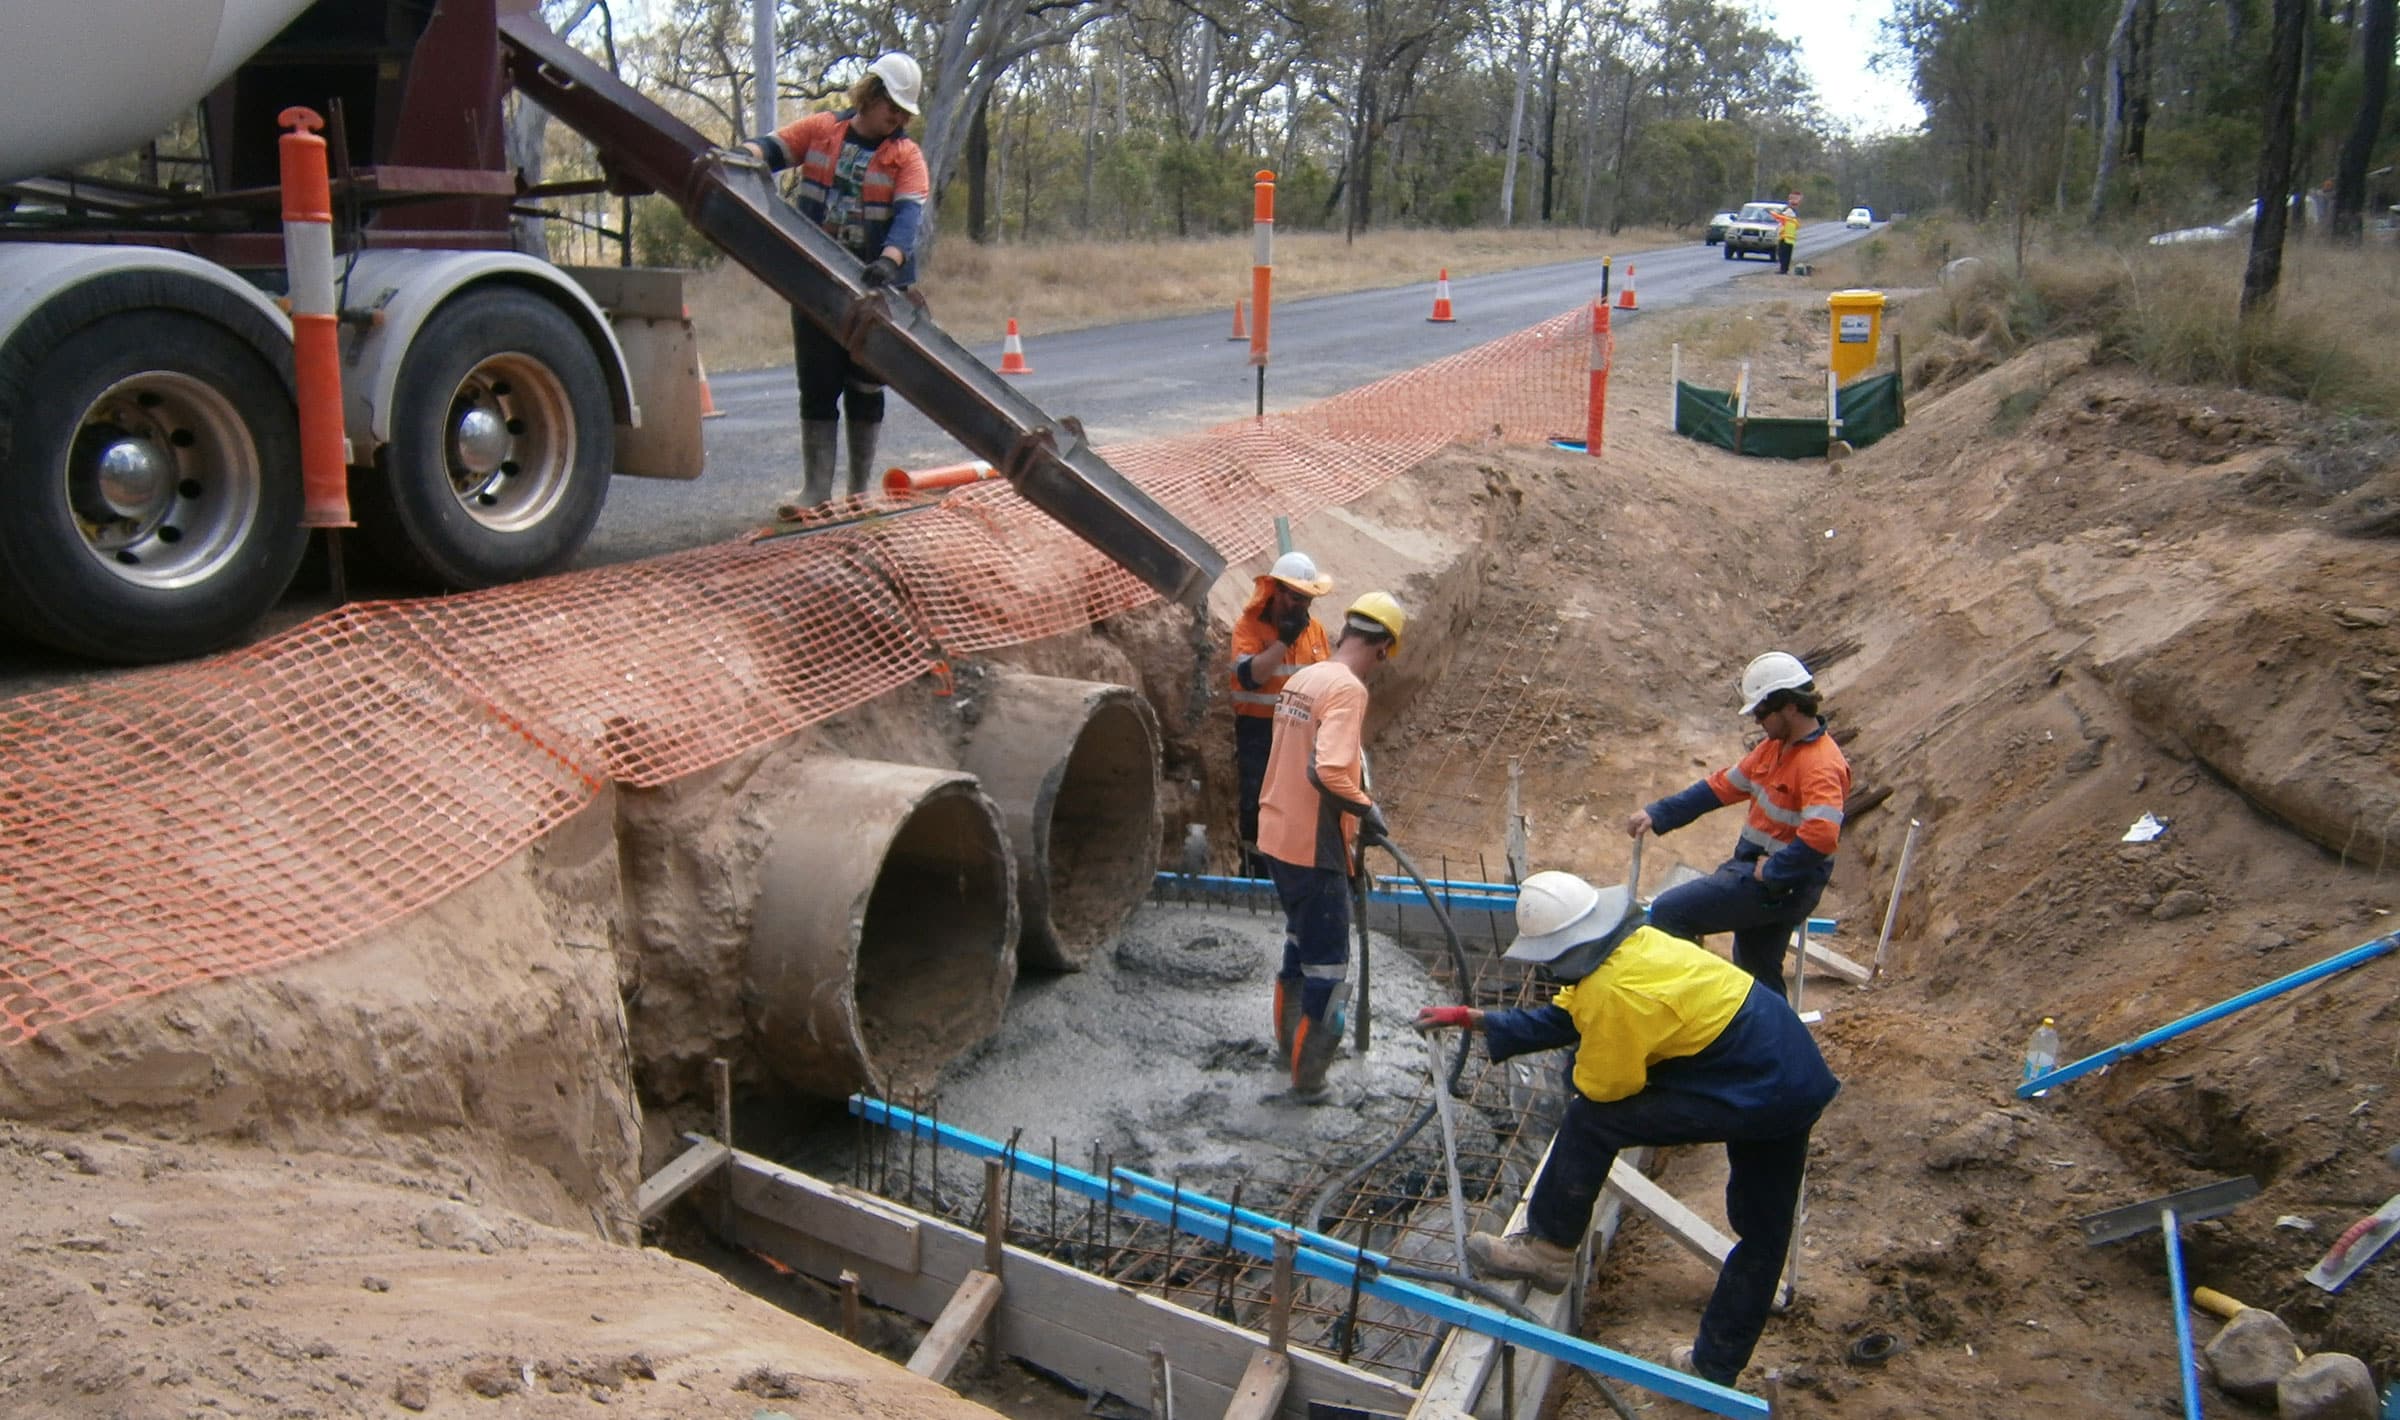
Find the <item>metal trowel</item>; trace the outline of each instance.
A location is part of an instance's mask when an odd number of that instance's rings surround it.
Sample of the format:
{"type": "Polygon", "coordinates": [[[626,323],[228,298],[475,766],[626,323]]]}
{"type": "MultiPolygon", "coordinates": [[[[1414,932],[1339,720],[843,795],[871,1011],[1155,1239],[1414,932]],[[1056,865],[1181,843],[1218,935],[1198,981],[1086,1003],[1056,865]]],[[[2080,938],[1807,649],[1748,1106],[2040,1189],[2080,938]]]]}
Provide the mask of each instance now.
{"type": "Polygon", "coordinates": [[[2400,1233],[2400,1195],[2395,1195],[2378,1210],[2347,1229],[2324,1257],[2305,1276],[2306,1281],[2327,1292],[2338,1292],[2352,1276],[2369,1262],[2400,1233]]]}

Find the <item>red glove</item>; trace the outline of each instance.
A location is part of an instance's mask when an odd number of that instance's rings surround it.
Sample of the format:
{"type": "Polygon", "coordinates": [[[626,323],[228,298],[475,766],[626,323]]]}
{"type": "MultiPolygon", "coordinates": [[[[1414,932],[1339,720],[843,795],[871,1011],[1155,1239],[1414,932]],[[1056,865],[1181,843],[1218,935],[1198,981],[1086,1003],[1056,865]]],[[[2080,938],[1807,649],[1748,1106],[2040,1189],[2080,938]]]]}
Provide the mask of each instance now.
{"type": "Polygon", "coordinates": [[[1461,1006],[1421,1006],[1414,1025],[1420,1032],[1443,1028],[1473,1028],[1476,1013],[1472,1008],[1461,1006]]]}

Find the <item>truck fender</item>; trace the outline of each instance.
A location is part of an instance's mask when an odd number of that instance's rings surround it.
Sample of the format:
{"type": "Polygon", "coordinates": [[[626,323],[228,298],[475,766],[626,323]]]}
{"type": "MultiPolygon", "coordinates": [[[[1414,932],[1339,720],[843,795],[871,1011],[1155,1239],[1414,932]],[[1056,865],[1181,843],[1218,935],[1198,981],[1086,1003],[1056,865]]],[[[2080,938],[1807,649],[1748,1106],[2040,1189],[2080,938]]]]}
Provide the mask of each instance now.
{"type": "Polygon", "coordinates": [[[369,251],[359,254],[343,278],[340,304],[345,326],[343,389],[346,427],[356,462],[364,464],[389,440],[400,372],[413,338],[443,301],[471,286],[496,283],[525,287],[553,301],[575,321],[600,357],[610,392],[614,423],[639,429],[641,417],[625,354],[601,308],[581,287],[552,265],[519,253],[422,250],[369,251]]]}
{"type": "Polygon", "coordinates": [[[20,334],[52,343],[93,320],[119,311],[158,307],[181,309],[209,318],[251,344],[283,378],[287,396],[293,394],[290,320],[271,300],[227,268],[175,250],[125,245],[80,245],[49,243],[0,243],[0,351],[5,351],[20,334]]]}

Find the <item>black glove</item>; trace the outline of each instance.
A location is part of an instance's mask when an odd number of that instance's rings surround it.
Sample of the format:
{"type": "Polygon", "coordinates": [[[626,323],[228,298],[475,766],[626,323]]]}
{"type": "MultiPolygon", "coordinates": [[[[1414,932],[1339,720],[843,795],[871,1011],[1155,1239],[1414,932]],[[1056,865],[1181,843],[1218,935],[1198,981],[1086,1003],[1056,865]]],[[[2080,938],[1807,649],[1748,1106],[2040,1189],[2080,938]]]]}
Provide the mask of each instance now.
{"type": "Polygon", "coordinates": [[[1370,806],[1360,815],[1359,843],[1363,846],[1375,846],[1390,843],[1388,824],[1378,807],[1370,806]]]}
{"type": "Polygon", "coordinates": [[[880,256],[866,264],[862,273],[863,284],[871,289],[887,287],[897,281],[900,270],[899,264],[884,256],[880,256]]]}
{"type": "Polygon", "coordinates": [[[1305,607],[1292,610],[1275,623],[1275,629],[1286,647],[1295,646],[1312,619],[1305,607]]]}

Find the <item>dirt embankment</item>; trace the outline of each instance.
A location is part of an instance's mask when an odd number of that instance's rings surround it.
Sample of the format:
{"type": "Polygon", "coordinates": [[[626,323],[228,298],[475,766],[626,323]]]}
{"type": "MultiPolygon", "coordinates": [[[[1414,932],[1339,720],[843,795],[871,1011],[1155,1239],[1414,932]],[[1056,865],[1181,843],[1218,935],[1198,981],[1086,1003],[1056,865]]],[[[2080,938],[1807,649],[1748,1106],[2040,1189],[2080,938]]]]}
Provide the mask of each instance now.
{"type": "MultiPolygon", "coordinates": [[[[2400,1003],[2390,960],[2261,1006],[2031,1104],[2012,1097],[2023,1039],[2041,1015],[2058,1016],[2072,1056],[2114,1044],[2400,926],[2400,863],[2387,847],[2399,805],[2400,587],[2378,509],[2396,475],[2388,433],[2324,424],[2296,405],[2232,393],[2162,388],[2050,346],[1939,395],[1913,395],[1910,428],[1838,466],[1742,461],[1664,431],[1666,346],[1748,360],[1765,390],[1822,370],[1825,316],[1813,302],[1781,313],[1699,312],[1620,336],[1608,459],[1490,455],[1524,494],[1523,537],[1497,575],[1477,632],[1510,642],[1393,736],[1386,778],[1429,788],[1398,824],[1403,838],[1497,842],[1506,756],[1522,758],[1537,866],[1623,872],[1625,812],[1737,754],[1746,741],[1732,691],[1742,661],[1770,645],[1813,655],[1858,777],[1829,910],[1844,920],[1837,947],[1869,957],[1909,820],[1923,832],[1883,986],[1869,994],[1817,978],[1808,987],[1845,1092],[1816,1134],[1798,1307],[1771,1327],[1757,1362],[1784,1368],[1802,1405],[1868,1416],[1977,1417],[2064,1406],[2107,1415],[2173,1401],[2173,1331],[2157,1244],[2085,1249],[2072,1218],[2228,1175],[2256,1174],[2264,1196],[2188,1233],[2194,1280],[2282,1313],[2307,1348],[2353,1351],[2388,1378],[2400,1363],[2400,1270],[2385,1260],[2333,1298],[2299,1280],[2340,1230],[2400,1188],[2390,1165],[2400,1003]],[[1849,1342],[1868,1329],[1894,1333],[1903,1349],[1880,1367],[1848,1362],[1849,1342]],[[2118,841],[2144,811],[2171,822],[2155,843],[2118,841]]],[[[1705,1268],[1637,1224],[1587,1318],[1591,1335],[1656,1358],[1689,1335],[1711,1279],[1705,1268]]],[[[1735,825],[1723,814],[1661,841],[1645,866],[1651,884],[1675,857],[1706,867],[1730,846],[1735,825]]],[[[1723,1162],[1707,1149],[1674,1158],[1670,1186],[1713,1215],[1723,1162]]],[[[1564,1413],[1607,1414],[1586,1391],[1564,1413]]]]}

